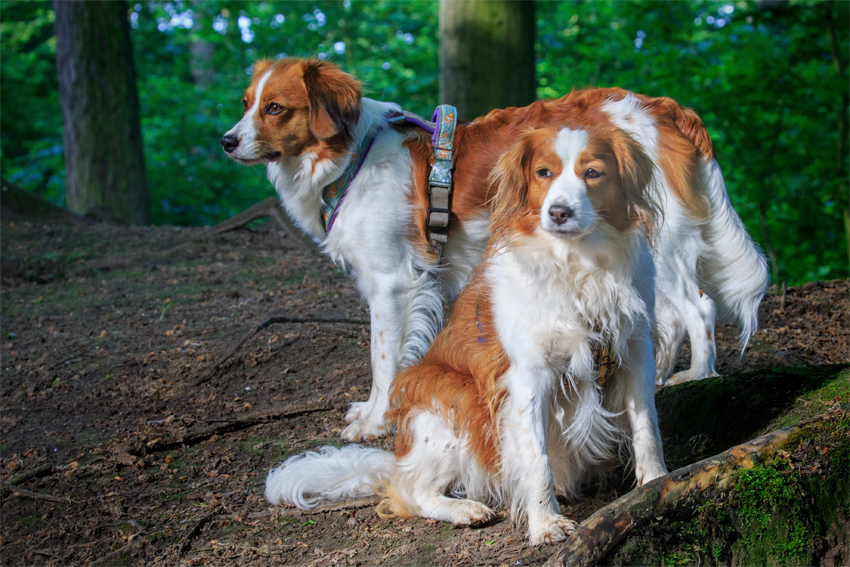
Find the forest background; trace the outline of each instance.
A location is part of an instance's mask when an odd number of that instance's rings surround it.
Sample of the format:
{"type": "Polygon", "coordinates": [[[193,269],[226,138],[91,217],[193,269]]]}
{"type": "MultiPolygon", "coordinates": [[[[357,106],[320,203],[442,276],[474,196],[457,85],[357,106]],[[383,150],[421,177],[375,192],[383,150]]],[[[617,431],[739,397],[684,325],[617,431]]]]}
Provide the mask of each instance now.
{"type": "MultiPolygon", "coordinates": [[[[617,86],[652,96],[668,96],[699,113],[711,133],[733,205],[770,259],[773,281],[800,282],[848,277],[848,130],[850,2],[702,1],[651,2],[630,0],[613,2],[536,2],[535,58],[538,98],[555,98],[577,88],[617,86]]],[[[249,2],[211,1],[129,2],[151,215],[155,224],[210,226],[273,194],[262,167],[244,168],[224,158],[218,139],[241,117],[241,98],[255,58],[289,56],[317,57],[335,62],[361,80],[367,97],[396,102],[406,109],[428,117],[439,100],[439,4],[433,1],[249,2]]],[[[0,6],[0,161],[3,178],[63,206],[65,191],[61,112],[57,83],[53,8],[49,2],[3,1],[0,6]]]]}

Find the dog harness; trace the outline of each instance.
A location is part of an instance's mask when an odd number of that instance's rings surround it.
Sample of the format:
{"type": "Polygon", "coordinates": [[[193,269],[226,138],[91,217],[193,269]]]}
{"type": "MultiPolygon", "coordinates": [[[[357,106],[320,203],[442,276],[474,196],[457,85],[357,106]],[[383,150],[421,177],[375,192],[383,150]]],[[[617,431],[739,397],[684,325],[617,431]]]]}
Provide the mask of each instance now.
{"type": "Polygon", "coordinates": [[[439,260],[443,246],[447,241],[447,236],[450,220],[451,208],[452,179],[454,136],[457,123],[457,109],[450,105],[441,105],[436,108],[431,121],[427,121],[415,114],[404,111],[390,113],[387,118],[392,124],[406,122],[419,126],[432,134],[432,145],[434,149],[434,162],[431,168],[429,180],[428,239],[431,245],[431,251],[439,260]]]}
{"type": "Polygon", "coordinates": [[[338,210],[347,192],[349,186],[358,173],[382,127],[376,124],[366,135],[360,145],[352,154],[348,165],[342,175],[323,189],[321,208],[322,218],[326,233],[329,233],[337,216],[338,210]]]}
{"type": "MultiPolygon", "coordinates": [[[[390,111],[385,117],[390,124],[409,123],[422,128],[432,134],[432,145],[434,149],[434,159],[429,178],[428,238],[431,245],[431,252],[439,259],[447,237],[451,211],[452,176],[454,135],[457,122],[457,109],[450,105],[440,105],[436,109],[430,122],[413,113],[405,111],[390,111]]],[[[321,208],[324,227],[327,234],[331,230],[339,208],[351,183],[358,173],[381,129],[381,125],[376,125],[364,138],[360,145],[352,154],[348,165],[340,177],[324,188],[321,208]]]]}
{"type": "Polygon", "coordinates": [[[613,348],[610,340],[603,343],[598,342],[593,344],[593,355],[594,365],[598,372],[597,383],[600,387],[604,388],[608,380],[614,373],[618,365],[613,352],[613,348]]]}

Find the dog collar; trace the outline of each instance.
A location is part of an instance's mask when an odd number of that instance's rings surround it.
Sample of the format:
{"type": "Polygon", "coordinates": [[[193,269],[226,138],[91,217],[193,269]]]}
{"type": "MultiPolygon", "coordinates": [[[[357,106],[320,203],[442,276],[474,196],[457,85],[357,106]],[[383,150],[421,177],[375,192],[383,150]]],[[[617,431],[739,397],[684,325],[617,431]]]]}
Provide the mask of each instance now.
{"type": "Polygon", "coordinates": [[[598,372],[597,383],[600,387],[604,388],[608,380],[614,373],[618,365],[613,352],[613,347],[610,341],[596,342],[593,346],[593,355],[594,365],[598,372]]]}
{"type": "Polygon", "coordinates": [[[329,234],[337,215],[340,206],[351,183],[357,175],[371,148],[380,130],[381,125],[375,125],[367,134],[359,146],[352,154],[348,165],[339,178],[324,187],[322,196],[321,211],[322,219],[326,234],[329,234]]]}

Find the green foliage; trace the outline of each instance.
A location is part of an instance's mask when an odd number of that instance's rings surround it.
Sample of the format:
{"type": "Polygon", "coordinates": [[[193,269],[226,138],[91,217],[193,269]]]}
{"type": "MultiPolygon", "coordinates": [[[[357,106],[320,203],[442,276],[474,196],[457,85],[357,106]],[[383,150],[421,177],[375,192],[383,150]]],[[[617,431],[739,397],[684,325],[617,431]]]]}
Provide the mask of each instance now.
{"type": "Polygon", "coordinates": [[[402,3],[278,2],[252,3],[216,0],[205,2],[153,2],[135,5],[131,14],[141,100],[148,178],[155,222],[170,224],[214,224],[275,193],[265,177],[265,167],[244,168],[227,160],[219,144],[220,137],[242,116],[241,93],[249,83],[252,64],[257,58],[291,56],[324,58],[338,63],[361,80],[368,96],[398,102],[411,110],[424,113],[435,105],[437,93],[436,4],[422,1],[402,3]]]}
{"type": "Polygon", "coordinates": [[[610,2],[538,3],[538,72],[540,97],[556,97],[574,88],[618,86],[653,96],[667,96],[698,111],[712,135],[733,204],[752,235],[770,257],[773,280],[793,282],[848,277],[847,235],[842,228],[842,213],[848,203],[847,103],[848,3],[800,1],[783,3],[740,1],[650,2],[610,2]],[[834,49],[830,42],[830,26],[837,42],[834,49]],[[841,134],[838,126],[841,116],[845,125],[841,134]]]}
{"type": "MultiPolygon", "coordinates": [[[[537,2],[537,55],[538,97],[551,98],[587,86],[619,86],[653,96],[669,96],[698,111],[712,135],[733,204],[753,236],[770,256],[774,280],[796,284],[807,280],[848,277],[847,237],[841,222],[848,205],[847,72],[849,3],[802,0],[781,3],[746,0],[628,1],[537,2]]],[[[430,1],[259,2],[178,0],[129,3],[141,106],[146,166],[154,222],[161,224],[212,224],[272,194],[263,167],[245,168],[228,161],[217,140],[241,115],[241,92],[249,82],[251,65],[257,57],[316,56],[335,61],[362,81],[367,96],[396,103],[426,116],[438,102],[438,3],[430,1]]],[[[61,205],[64,199],[61,115],[56,85],[51,3],[6,0],[0,4],[2,119],[0,158],[4,177],[61,205]]]]}
{"type": "Polygon", "coordinates": [[[54,14],[50,2],[22,2],[2,1],[0,5],[0,86],[0,117],[2,124],[0,131],[0,165],[3,177],[60,205],[64,205],[65,196],[62,121],[58,92],[58,82],[56,70],[56,41],[53,31],[54,14]]]}

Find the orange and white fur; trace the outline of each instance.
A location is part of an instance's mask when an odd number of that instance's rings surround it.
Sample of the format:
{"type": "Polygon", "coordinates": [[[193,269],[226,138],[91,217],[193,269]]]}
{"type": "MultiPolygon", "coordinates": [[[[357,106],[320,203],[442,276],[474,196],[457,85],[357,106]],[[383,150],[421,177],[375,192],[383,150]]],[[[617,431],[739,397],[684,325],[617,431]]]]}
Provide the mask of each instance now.
{"type": "Polygon", "coordinates": [[[615,462],[624,443],[630,442],[637,483],[643,484],[666,473],[654,403],[655,367],[653,354],[654,268],[646,233],[656,227],[656,211],[650,192],[653,165],[637,143],[619,128],[542,128],[526,132],[499,161],[492,178],[500,188],[493,206],[491,241],[484,259],[457,300],[448,323],[420,363],[402,371],[393,384],[390,422],[398,426],[395,454],[360,446],[328,447],[293,457],[268,474],[265,494],[271,503],[313,507],[317,502],[378,493],[385,496],[378,511],[387,515],[428,517],[461,525],[481,524],[493,518],[493,505],[508,504],[514,521],[527,521],[528,537],[533,546],[564,539],[576,526],[561,514],[556,495],[576,496],[581,482],[615,462]],[[601,381],[594,360],[595,346],[608,344],[617,362],[612,375],[601,381]]]}
{"type": "Polygon", "coordinates": [[[336,262],[350,268],[359,290],[370,306],[372,387],[368,401],[352,403],[343,437],[351,441],[384,434],[391,382],[400,368],[420,360],[442,326],[443,304],[456,296],[483,255],[492,194],[488,181],[500,156],[509,149],[524,130],[538,124],[559,125],[571,123],[587,127],[619,127],[639,142],[654,165],[654,182],[663,219],[658,225],[654,251],[657,267],[657,382],[662,385],[672,373],[686,332],[690,338],[693,353],[690,368],[674,376],[669,383],[715,375],[714,314],[739,324],[743,344],[756,329],[758,307],[767,284],[766,263],[730,204],[709,136],[698,116],[667,98],[651,98],[619,89],[594,89],[573,92],[557,100],[538,101],[526,107],[502,109],[457,127],[452,215],[447,244],[439,261],[427,252],[427,177],[432,154],[429,135],[415,128],[390,125],[384,115],[398,106],[361,97],[360,83],[334,65],[316,60],[284,59],[276,61],[258,61],[243,100],[244,116],[220,141],[228,155],[242,164],[266,164],[268,175],[289,215],[336,262]],[[376,126],[383,127],[340,208],[332,233],[326,234],[319,215],[323,187],[339,176],[366,133],[376,126]]]}

